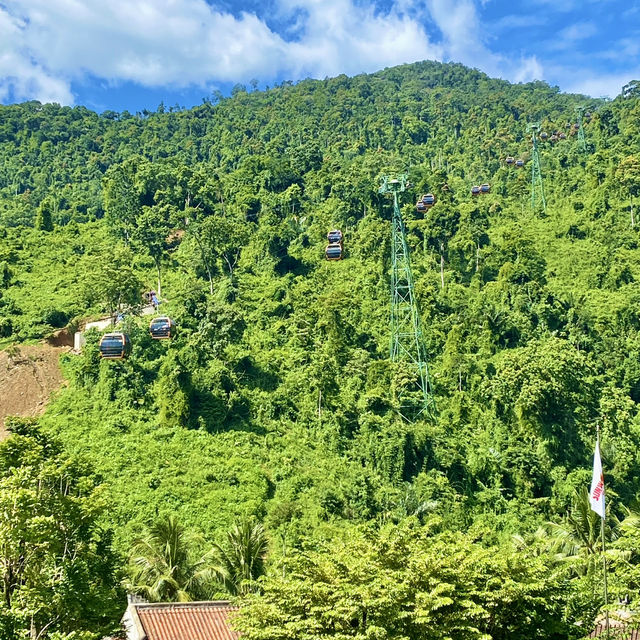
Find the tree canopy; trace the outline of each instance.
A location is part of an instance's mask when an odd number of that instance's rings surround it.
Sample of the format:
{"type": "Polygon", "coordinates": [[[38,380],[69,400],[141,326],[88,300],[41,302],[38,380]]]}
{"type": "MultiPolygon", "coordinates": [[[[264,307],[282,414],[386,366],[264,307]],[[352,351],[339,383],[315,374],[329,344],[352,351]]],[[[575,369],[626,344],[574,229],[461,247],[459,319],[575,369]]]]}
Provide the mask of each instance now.
{"type": "MultiPolygon", "coordinates": [[[[634,94],[608,102],[565,93],[540,82],[513,85],[459,65],[424,62],[357,76],[310,80],[203,102],[199,107],[132,115],[33,102],[0,107],[0,346],[42,337],[119,310],[134,347],[128,360],[99,361],[97,332],[88,332],[82,354],[66,354],[60,359],[68,381],[39,420],[40,431],[60,443],[61,455],[86,459],[99,478],[109,510],[98,517],[113,533],[113,547],[130,583],[136,575],[126,560],[156,522],[172,517],[188,542],[189,568],[215,547],[228,592],[247,592],[246,634],[253,638],[291,634],[423,638],[444,628],[451,638],[572,637],[589,628],[603,601],[585,565],[584,547],[563,554],[549,542],[549,522],[574,535],[584,523],[576,496],[589,482],[596,423],[600,425],[611,516],[620,522],[612,554],[612,594],[639,598],[638,551],[628,509],[640,491],[640,306],[637,208],[640,147],[640,99],[634,94]],[[397,393],[412,375],[410,367],[389,361],[390,200],[377,192],[381,175],[406,171],[414,188],[400,197],[438,416],[436,420],[404,421],[398,414],[397,393]],[[539,143],[547,213],[530,210],[530,121],[564,135],[539,143]],[[147,317],[139,317],[144,292],[161,289],[160,312],[176,320],[177,333],[171,341],[151,340],[147,317]],[[237,521],[265,527],[258,544],[248,535],[235,555],[229,533],[237,521]],[[327,231],[338,228],[344,235],[344,261],[324,260],[327,231]],[[584,124],[586,152],[572,133],[576,106],[587,105],[593,114],[584,124]],[[414,205],[424,192],[434,194],[435,205],[423,216],[414,205]],[[471,186],[490,182],[490,193],[472,197],[471,186]],[[504,162],[507,155],[523,160],[523,170],[504,162]]],[[[41,473],[20,457],[8,477],[24,472],[31,483],[41,473]]]]}

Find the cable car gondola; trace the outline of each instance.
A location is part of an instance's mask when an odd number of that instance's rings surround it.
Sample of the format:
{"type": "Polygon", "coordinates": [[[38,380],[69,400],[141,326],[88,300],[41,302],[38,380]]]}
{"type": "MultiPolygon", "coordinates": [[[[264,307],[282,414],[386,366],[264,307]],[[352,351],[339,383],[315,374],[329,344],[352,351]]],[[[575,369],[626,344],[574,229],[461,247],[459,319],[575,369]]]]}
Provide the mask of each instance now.
{"type": "Polygon", "coordinates": [[[524,160],[520,159],[517,159],[515,162],[515,166],[518,168],[522,168],[524,165],[524,160]]]}
{"type": "Polygon", "coordinates": [[[472,196],[478,196],[481,192],[480,186],[474,185],[473,187],[472,185],[471,192],[472,196]]]}
{"type": "Polygon", "coordinates": [[[510,156],[506,157],[505,161],[507,165],[513,165],[515,161],[514,157],[510,156]]]}
{"type": "Polygon", "coordinates": [[[548,133],[543,131],[543,132],[540,133],[540,139],[543,140],[547,140],[549,136],[548,133]]]}
{"type": "Polygon", "coordinates": [[[326,247],[325,251],[325,255],[326,259],[331,261],[336,260],[341,260],[343,256],[343,249],[341,244],[338,243],[334,244],[330,244],[326,247]]]}
{"type": "Polygon", "coordinates": [[[99,347],[101,358],[106,359],[124,359],[131,353],[131,342],[128,335],[120,332],[104,334],[100,340],[99,347]]]}
{"type": "Polygon", "coordinates": [[[168,339],[172,338],[175,332],[175,322],[170,318],[166,316],[160,316],[162,317],[157,317],[151,320],[149,327],[150,336],[154,339],[168,339]]]}
{"type": "Polygon", "coordinates": [[[416,204],[416,210],[420,213],[425,213],[428,209],[427,205],[421,200],[419,200],[416,204]]]}
{"type": "Polygon", "coordinates": [[[337,244],[342,243],[343,239],[343,235],[341,230],[332,230],[328,232],[327,237],[329,244],[337,244]]]}
{"type": "Polygon", "coordinates": [[[558,141],[558,135],[555,134],[555,133],[550,136],[550,140],[553,144],[554,143],[558,141]]]}
{"type": "Polygon", "coordinates": [[[565,140],[566,138],[566,134],[563,132],[559,132],[558,134],[558,138],[561,140],[565,140]]]}
{"type": "Polygon", "coordinates": [[[426,194],[421,197],[421,201],[428,207],[432,207],[435,202],[435,198],[433,194],[429,193],[426,194]]]}
{"type": "Polygon", "coordinates": [[[486,183],[483,183],[480,187],[480,191],[482,194],[486,194],[490,192],[490,184],[486,183]]]}

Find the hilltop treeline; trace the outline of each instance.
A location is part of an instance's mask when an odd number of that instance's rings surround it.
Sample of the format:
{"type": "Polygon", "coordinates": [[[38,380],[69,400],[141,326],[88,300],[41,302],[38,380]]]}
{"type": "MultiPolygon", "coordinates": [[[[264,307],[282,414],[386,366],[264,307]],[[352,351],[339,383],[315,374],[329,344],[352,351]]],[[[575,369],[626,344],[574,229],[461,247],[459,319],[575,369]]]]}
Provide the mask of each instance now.
{"type": "MultiPolygon", "coordinates": [[[[638,525],[632,506],[640,488],[638,403],[640,399],[640,259],[633,199],[640,185],[640,103],[637,98],[595,101],[538,83],[512,85],[458,65],[424,62],[365,75],[292,84],[205,101],[199,107],[130,115],[30,103],[0,108],[0,339],[7,343],[40,337],[100,313],[126,310],[122,326],[133,339],[133,355],[122,362],[100,362],[96,333],[89,332],[83,354],[63,356],[63,367],[70,382],[35,426],[99,476],[110,507],[95,517],[114,535],[114,571],[122,570],[135,591],[135,572],[125,566],[133,543],[150,526],[171,515],[195,535],[190,546],[198,553],[221,541],[235,520],[261,522],[269,542],[265,573],[241,623],[248,638],[341,636],[435,638],[581,637],[602,604],[597,572],[599,520],[585,505],[596,427],[600,424],[610,513],[611,597],[637,593],[638,525]],[[381,174],[406,171],[415,188],[402,202],[439,417],[410,424],[398,416],[396,396],[411,375],[389,361],[389,200],[376,192],[381,174]],[[547,211],[530,207],[530,121],[568,138],[539,145],[547,211]],[[137,311],[150,288],[160,293],[162,311],[177,320],[178,334],[170,343],[153,341],[137,311]],[[346,259],[325,262],[326,232],[333,227],[344,230],[346,259]],[[570,132],[577,105],[592,111],[585,125],[586,152],[570,132]],[[415,199],[430,191],[437,203],[423,216],[415,211],[415,199]],[[490,182],[492,193],[473,199],[471,185],[490,182]],[[507,154],[526,160],[522,170],[504,164],[507,154]]],[[[233,586],[219,575],[208,593],[254,591],[233,586]]],[[[32,608],[7,601],[17,629],[32,608]]],[[[61,623],[50,632],[84,628],[61,623]]]]}

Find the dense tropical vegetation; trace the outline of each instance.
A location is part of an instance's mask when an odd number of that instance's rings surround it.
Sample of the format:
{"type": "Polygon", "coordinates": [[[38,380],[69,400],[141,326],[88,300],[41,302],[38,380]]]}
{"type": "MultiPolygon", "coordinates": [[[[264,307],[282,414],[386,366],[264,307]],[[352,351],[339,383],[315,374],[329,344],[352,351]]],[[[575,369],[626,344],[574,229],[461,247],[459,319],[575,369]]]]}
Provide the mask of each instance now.
{"type": "MultiPolygon", "coordinates": [[[[0,480],[7,488],[0,539],[4,594],[0,617],[8,637],[59,638],[76,631],[95,635],[118,625],[122,585],[154,599],[179,599],[239,594],[246,604],[238,623],[249,638],[536,638],[583,637],[602,606],[598,529],[584,504],[596,427],[600,424],[607,483],[612,600],[640,597],[638,517],[632,505],[640,490],[640,257],[634,199],[640,190],[640,98],[592,101],[537,82],[515,86],[458,65],[424,62],[365,75],[281,85],[260,93],[237,86],[230,98],[216,96],[193,109],[164,108],[135,115],[29,103],[0,108],[0,344],[7,345],[78,327],[84,319],[125,310],[121,325],[133,339],[132,357],[119,362],[99,361],[97,332],[87,332],[84,352],[61,357],[68,383],[37,423],[12,422],[13,435],[0,445],[0,480]],[[402,200],[438,413],[437,419],[409,423],[398,417],[396,396],[407,382],[406,370],[389,362],[389,200],[376,192],[381,173],[407,171],[416,189],[402,200]],[[74,560],[84,564],[78,580],[105,592],[100,610],[84,616],[62,615],[72,591],[59,592],[65,557],[10,492],[30,491],[37,478],[59,477],[62,465],[77,506],[69,513],[66,492],[29,497],[58,532],[79,517],[85,524],[74,560]],[[540,147],[547,211],[530,209],[530,164],[520,171],[503,163],[508,154],[529,160],[528,121],[565,132],[585,102],[594,113],[585,127],[587,150],[581,151],[575,136],[540,147]],[[152,341],[140,312],[143,291],[155,290],[180,329],[172,341],[152,341]],[[345,261],[324,261],[325,233],[336,226],[345,232],[345,261]],[[15,557],[36,539],[35,569],[15,578],[15,557]],[[423,217],[414,210],[415,198],[430,190],[437,202],[423,217]],[[491,194],[472,199],[470,186],[490,181],[491,194]]],[[[78,597],[74,612],[90,606],[78,597]]]]}

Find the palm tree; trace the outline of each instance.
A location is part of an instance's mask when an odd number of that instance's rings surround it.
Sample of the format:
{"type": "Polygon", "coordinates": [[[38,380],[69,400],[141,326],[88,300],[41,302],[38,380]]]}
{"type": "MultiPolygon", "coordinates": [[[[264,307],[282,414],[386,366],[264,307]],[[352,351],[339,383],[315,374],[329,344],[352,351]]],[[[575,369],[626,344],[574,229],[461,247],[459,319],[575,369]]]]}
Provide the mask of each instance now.
{"type": "MultiPolygon", "coordinates": [[[[557,553],[556,557],[560,560],[572,563],[574,571],[579,575],[592,574],[595,569],[601,549],[601,517],[591,509],[588,490],[586,486],[575,492],[572,508],[568,515],[560,523],[550,522],[546,523],[544,529],[548,536],[548,549],[557,553]]],[[[619,529],[619,521],[613,516],[608,516],[607,521],[607,527],[610,539],[616,539],[619,529]]]]}
{"type": "Polygon", "coordinates": [[[234,524],[228,533],[224,545],[215,544],[211,552],[213,564],[213,573],[226,590],[233,595],[242,595],[257,589],[256,580],[265,573],[265,558],[267,550],[268,542],[263,526],[248,518],[234,524]]]}
{"type": "Polygon", "coordinates": [[[640,503],[637,497],[630,507],[622,505],[622,509],[625,514],[624,518],[619,525],[619,535],[615,543],[609,551],[615,561],[626,565],[637,566],[640,555],[637,541],[640,540],[640,503]]]}
{"type": "Polygon", "coordinates": [[[205,595],[213,577],[205,557],[197,559],[193,556],[191,549],[194,541],[175,517],[169,516],[164,520],[159,520],[153,524],[147,535],[134,541],[133,552],[130,559],[131,569],[131,590],[145,597],[151,601],[176,602],[185,602],[205,595]]]}

